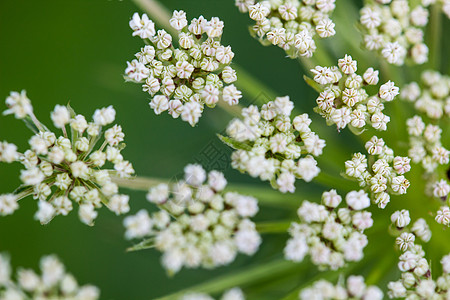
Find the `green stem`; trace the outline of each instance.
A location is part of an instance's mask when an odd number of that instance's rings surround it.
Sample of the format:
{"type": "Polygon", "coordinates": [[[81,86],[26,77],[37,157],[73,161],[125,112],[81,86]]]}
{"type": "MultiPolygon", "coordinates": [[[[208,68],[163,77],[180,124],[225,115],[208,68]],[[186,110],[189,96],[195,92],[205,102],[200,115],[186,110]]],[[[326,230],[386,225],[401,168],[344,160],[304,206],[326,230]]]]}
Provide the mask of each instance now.
{"type": "Polygon", "coordinates": [[[256,230],[260,233],[286,233],[290,226],[292,222],[288,221],[275,221],[273,222],[268,222],[256,223],[256,230]]]}
{"type": "Polygon", "coordinates": [[[435,3],[433,6],[432,4],[430,20],[431,24],[428,36],[429,36],[431,40],[429,44],[430,45],[429,58],[429,62],[431,66],[435,71],[440,69],[441,56],[440,55],[442,34],[442,17],[441,8],[439,4],[435,3]]]}
{"type": "Polygon", "coordinates": [[[152,178],[141,177],[127,178],[123,178],[117,177],[112,175],[111,177],[113,182],[117,184],[120,187],[129,189],[134,190],[148,191],[149,188],[158,184],[167,182],[165,181],[167,180],[152,178]]]}
{"type": "Polygon", "coordinates": [[[166,296],[156,299],[159,300],[165,300],[178,299],[188,291],[192,291],[204,293],[215,293],[237,286],[241,286],[252,283],[255,283],[262,280],[276,276],[280,276],[285,273],[297,269],[298,265],[292,263],[284,260],[280,259],[262,265],[258,265],[248,268],[244,271],[236,272],[218,277],[205,283],[193,286],[185,290],[182,290],[166,296]]]}
{"type": "MultiPolygon", "coordinates": [[[[258,185],[229,183],[227,186],[227,190],[234,191],[244,194],[249,194],[257,198],[260,203],[269,206],[280,208],[285,208],[290,210],[295,209],[299,206],[298,194],[288,194],[284,195],[279,192],[269,188],[258,185]]],[[[133,190],[146,191],[151,187],[161,183],[168,183],[170,179],[150,178],[142,177],[138,176],[133,178],[122,178],[112,175],[112,181],[118,185],[119,187],[133,190]]],[[[302,197],[313,198],[313,195],[306,195],[302,192],[302,197]]]]}
{"type": "Polygon", "coordinates": [[[321,171],[318,176],[313,179],[316,182],[327,187],[332,188],[338,189],[343,191],[348,192],[354,189],[353,186],[350,181],[340,178],[342,177],[329,175],[328,173],[321,171]]]}

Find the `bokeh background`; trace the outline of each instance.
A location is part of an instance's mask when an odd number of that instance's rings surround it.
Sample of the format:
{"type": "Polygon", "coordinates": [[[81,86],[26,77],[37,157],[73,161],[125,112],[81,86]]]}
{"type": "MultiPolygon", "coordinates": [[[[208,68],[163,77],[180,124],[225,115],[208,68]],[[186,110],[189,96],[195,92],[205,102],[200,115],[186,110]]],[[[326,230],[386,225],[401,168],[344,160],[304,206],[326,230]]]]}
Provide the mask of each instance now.
{"type": "MultiPolygon", "coordinates": [[[[217,139],[215,134],[222,131],[231,117],[219,109],[207,109],[195,129],[180,120],[173,120],[167,113],[157,116],[148,108],[149,97],[135,84],[125,83],[122,76],[127,60],[131,60],[142,45],[140,38],[132,37],[128,22],[133,13],[140,10],[132,1],[106,0],[72,0],[68,1],[2,0],[0,4],[0,98],[5,99],[10,91],[26,89],[29,97],[33,101],[35,113],[42,122],[50,125],[50,112],[56,104],[70,104],[79,113],[89,116],[98,108],[112,104],[117,111],[117,123],[121,124],[126,134],[124,156],[133,163],[138,175],[169,178],[179,173],[186,164],[191,163],[208,144],[217,139]]],[[[288,235],[268,235],[260,252],[252,258],[241,256],[230,266],[212,271],[200,270],[183,270],[173,278],[167,277],[159,262],[160,254],[154,250],[126,253],[125,249],[132,244],[123,238],[122,217],[117,217],[106,209],[101,210],[95,226],[91,228],[79,222],[76,209],[67,217],[57,217],[45,227],[32,219],[38,205],[31,197],[20,201],[20,208],[14,215],[0,218],[0,251],[10,252],[13,265],[37,268],[39,258],[44,254],[56,253],[81,283],[91,283],[100,287],[103,299],[152,299],[230,272],[238,272],[252,265],[281,258],[281,250],[288,235]]],[[[290,95],[299,111],[312,112],[311,100],[315,98],[315,92],[301,80],[304,73],[299,64],[288,58],[277,47],[263,47],[249,36],[247,28],[251,23],[247,15],[239,13],[233,1],[213,0],[166,0],[162,3],[170,9],[185,9],[189,19],[203,14],[207,18],[218,16],[226,23],[222,43],[230,44],[236,55],[233,61],[278,95],[290,95]]],[[[308,269],[280,282],[276,280],[261,281],[249,290],[250,295],[260,295],[256,299],[277,299],[317,271],[308,269]]],[[[334,129],[324,126],[323,120],[315,118],[314,128],[331,143],[338,141],[340,151],[327,150],[326,155],[341,162],[351,154],[350,150],[360,149],[361,145],[346,131],[337,136],[334,129]]],[[[0,139],[18,144],[20,150],[26,149],[30,133],[23,123],[12,116],[0,116],[0,139]]],[[[19,184],[19,165],[2,164],[0,168],[0,193],[12,192],[19,184]]],[[[296,205],[306,197],[304,193],[320,195],[321,190],[313,185],[298,183],[296,195],[287,200],[280,195],[280,201],[292,201],[296,205]]],[[[271,208],[262,210],[259,219],[274,220],[281,216],[296,214],[294,210],[271,208]]],[[[268,184],[261,184],[228,168],[225,172],[230,182],[245,183],[268,188],[268,184]]],[[[151,208],[143,192],[130,192],[132,213],[144,207],[151,208]]],[[[344,52],[339,47],[334,49],[336,56],[343,56],[344,52]]],[[[252,102],[252,98],[244,94],[245,101],[252,102]]],[[[391,276],[396,276],[395,264],[391,276]]],[[[348,35],[355,34],[350,27],[348,35]]]]}

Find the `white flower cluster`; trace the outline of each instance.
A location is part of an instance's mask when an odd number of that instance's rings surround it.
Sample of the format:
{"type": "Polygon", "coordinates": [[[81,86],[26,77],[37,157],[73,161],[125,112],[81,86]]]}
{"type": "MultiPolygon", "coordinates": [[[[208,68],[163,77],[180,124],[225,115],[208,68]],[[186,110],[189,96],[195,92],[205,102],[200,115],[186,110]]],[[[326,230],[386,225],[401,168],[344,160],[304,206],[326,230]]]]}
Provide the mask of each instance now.
{"type": "Polygon", "coordinates": [[[127,62],[127,67],[125,71],[127,79],[137,83],[142,83],[143,90],[152,96],[150,106],[158,116],[166,110],[173,118],[177,118],[181,115],[182,120],[193,126],[199,121],[205,105],[209,107],[214,107],[220,99],[230,105],[237,105],[242,94],[232,83],[237,80],[236,72],[230,67],[234,54],[229,46],[223,46],[220,42],[224,25],[222,21],[215,17],[208,21],[202,16],[195,18],[188,24],[185,11],[173,11],[173,14],[169,24],[178,32],[178,40],[179,48],[173,47],[173,37],[163,29],[156,31],[153,23],[144,13],[141,18],[138,13],[134,14],[130,22],[130,26],[134,31],[133,35],[138,35],[147,43],[131,62],[127,62]]]}
{"type": "MultiPolygon", "coordinates": [[[[245,300],[245,298],[244,294],[240,288],[235,287],[226,291],[225,292],[220,299],[221,300],[245,300]]],[[[204,293],[188,293],[184,295],[178,300],[214,300],[214,298],[204,293]]]]}
{"type": "Polygon", "coordinates": [[[408,250],[414,249],[415,246],[416,236],[420,238],[423,242],[427,242],[431,239],[432,233],[428,225],[425,220],[421,218],[417,220],[410,227],[411,218],[408,210],[402,209],[404,210],[396,211],[391,215],[391,221],[397,230],[392,233],[397,234],[396,240],[396,244],[400,250],[404,252],[408,250]]]}
{"type": "Polygon", "coordinates": [[[428,48],[424,42],[424,35],[423,28],[427,25],[429,13],[428,9],[421,5],[413,4],[413,2],[405,0],[378,0],[376,1],[367,1],[367,4],[360,10],[360,27],[364,36],[364,44],[367,49],[373,51],[378,51],[390,64],[403,65],[407,56],[416,64],[422,64],[428,61],[428,48]]]}
{"type": "Polygon", "coordinates": [[[431,299],[442,300],[450,298],[450,255],[446,255],[440,260],[443,268],[443,274],[435,280],[431,277],[431,270],[422,247],[416,245],[412,250],[406,252],[400,256],[400,261],[398,265],[401,272],[401,279],[388,283],[388,294],[390,298],[421,299],[431,299]]]}
{"type": "Polygon", "coordinates": [[[12,278],[12,271],[8,255],[0,253],[0,299],[7,300],[37,299],[42,300],[48,300],[62,299],[69,300],[94,300],[99,299],[100,292],[97,287],[90,285],[86,285],[80,286],[72,274],[66,273],[64,265],[60,262],[56,256],[52,255],[42,257],[40,263],[41,275],[30,269],[19,269],[17,273],[16,279],[12,278]]]}
{"type": "Polygon", "coordinates": [[[403,175],[411,170],[410,161],[409,157],[394,156],[393,150],[385,145],[384,139],[374,136],[364,145],[369,155],[369,161],[365,154],[357,153],[353,154],[352,159],[345,162],[345,173],[347,177],[357,180],[361,187],[367,188],[370,192],[373,202],[377,204],[379,208],[385,208],[390,199],[390,194],[394,194],[398,195],[405,194],[410,184],[409,180],[403,175]]]}
{"type": "Polygon", "coordinates": [[[450,118],[450,76],[441,74],[437,71],[427,70],[422,73],[421,76],[422,90],[417,82],[411,82],[403,87],[400,96],[404,100],[414,103],[416,109],[421,112],[425,113],[429,118],[433,119],[450,118]]]}
{"type": "Polygon", "coordinates": [[[327,38],[335,35],[335,25],[330,17],[335,7],[335,0],[288,0],[266,1],[242,0],[236,0],[236,5],[242,13],[248,12],[250,18],[257,22],[251,29],[251,33],[256,36],[263,45],[276,45],[286,51],[289,56],[293,58],[300,56],[312,57],[316,47],[313,37],[317,34],[321,38],[327,38]]]}
{"type": "Polygon", "coordinates": [[[441,139],[442,129],[437,125],[429,124],[425,124],[421,117],[417,116],[408,119],[406,123],[408,132],[410,139],[409,141],[410,147],[408,154],[414,164],[421,164],[427,173],[432,173],[437,169],[439,165],[445,165],[449,164],[450,151],[443,147],[441,143],[441,139]]]}
{"type": "Polygon", "coordinates": [[[399,258],[398,268],[402,272],[401,279],[388,283],[388,294],[390,298],[423,299],[433,299],[440,300],[449,299],[450,295],[450,255],[444,256],[441,261],[444,274],[435,281],[431,275],[431,267],[425,257],[425,253],[421,245],[414,243],[416,235],[426,243],[431,237],[431,233],[424,219],[419,219],[413,224],[411,228],[400,228],[399,223],[408,225],[410,220],[408,211],[397,211],[392,215],[391,219],[397,227],[399,235],[396,239],[396,243],[399,249],[403,251],[399,258]]]}
{"type": "Polygon", "coordinates": [[[383,300],[383,292],[376,286],[367,286],[365,283],[364,277],[360,276],[352,275],[346,279],[346,287],[341,284],[334,285],[330,282],[323,280],[316,281],[311,287],[302,290],[299,295],[299,299],[304,300],[318,299],[323,300],[343,300],[347,299],[362,300],[383,300]]]}
{"type": "Polygon", "coordinates": [[[373,223],[370,212],[363,210],[370,206],[370,200],[367,194],[363,191],[351,191],[346,195],[345,200],[347,207],[337,208],[343,199],[335,190],[331,190],[322,194],[322,205],[304,200],[297,213],[302,223],[292,223],[289,232],[291,236],[284,250],[285,258],[290,261],[299,262],[303,261],[304,257],[309,254],[313,263],[324,269],[329,268],[335,270],[344,266],[346,262],[355,261],[359,261],[364,257],[363,250],[368,243],[364,230],[372,227],[373,223]]]}
{"type": "Polygon", "coordinates": [[[259,110],[257,106],[252,105],[242,110],[243,119],[234,119],[228,125],[226,131],[230,138],[221,139],[237,150],[232,153],[232,167],[243,172],[247,172],[253,177],[258,177],[262,180],[269,181],[273,187],[284,193],[288,192],[292,193],[296,190],[294,185],[296,178],[309,182],[320,173],[320,169],[312,155],[317,156],[322,155],[322,150],[325,146],[325,141],[319,138],[317,134],[310,129],[311,120],[306,113],[297,116],[291,121],[290,115],[294,107],[288,96],[276,98],[266,104],[259,110]],[[303,158],[301,154],[308,154],[303,158]]]}
{"type": "Polygon", "coordinates": [[[30,148],[23,153],[19,153],[15,145],[0,141],[0,162],[12,163],[16,161],[22,163],[25,169],[21,171],[20,179],[24,184],[12,194],[0,195],[0,215],[12,214],[18,207],[17,201],[29,195],[38,200],[39,209],[34,217],[44,224],[50,222],[55,215],[67,215],[73,208],[73,202],[79,203],[79,220],[91,226],[97,215],[96,209],[105,204],[109,209],[117,214],[125,213],[129,211],[128,201],[130,197],[118,193],[118,186],[112,182],[110,174],[121,177],[130,177],[134,172],[131,163],[125,160],[120,152],[124,147],[124,134],[120,125],[114,125],[102,133],[102,128],[114,121],[116,113],[112,106],[96,110],[92,121],[88,122],[84,116],[77,114],[69,107],[57,105],[51,115],[54,126],[62,130],[62,134],[58,136],[38,121],[32,113],[31,103],[24,91],[21,93],[13,92],[6,100],[8,108],[7,113],[14,113],[17,117],[25,120],[30,127],[34,127],[34,134],[29,140],[30,148]],[[104,137],[104,143],[96,150],[95,145],[104,137]],[[109,162],[113,168],[109,169],[104,167],[109,162]]]}
{"type": "Polygon", "coordinates": [[[338,66],[328,67],[317,66],[310,71],[314,74],[314,81],[320,85],[321,92],[316,100],[317,106],[314,110],[326,119],[328,125],[335,124],[338,130],[344,128],[348,125],[354,128],[361,129],[368,123],[377,130],[385,131],[391,118],[383,113],[384,103],[392,101],[399,94],[399,88],[395,86],[393,82],[389,81],[382,85],[380,87],[377,95],[370,96],[366,90],[369,85],[377,85],[379,80],[378,71],[372,68],[368,68],[362,76],[356,74],[357,68],[357,61],[353,59],[350,55],[344,55],[346,56],[338,61],[338,66]]]}
{"type": "Polygon", "coordinates": [[[258,199],[233,192],[224,192],[227,182],[222,173],[217,171],[211,171],[208,175],[200,165],[187,165],[185,169],[184,180],[170,185],[166,184],[160,184],[150,189],[147,198],[150,202],[157,204],[161,210],[149,216],[146,210],[139,211],[136,215],[125,218],[126,235],[127,239],[150,237],[149,241],[153,241],[156,248],[164,253],[162,260],[163,266],[171,273],[176,273],[184,266],[190,268],[196,268],[200,267],[211,268],[231,263],[239,252],[252,256],[258,249],[262,239],[255,228],[255,224],[248,218],[255,216],[258,211],[258,199]]]}

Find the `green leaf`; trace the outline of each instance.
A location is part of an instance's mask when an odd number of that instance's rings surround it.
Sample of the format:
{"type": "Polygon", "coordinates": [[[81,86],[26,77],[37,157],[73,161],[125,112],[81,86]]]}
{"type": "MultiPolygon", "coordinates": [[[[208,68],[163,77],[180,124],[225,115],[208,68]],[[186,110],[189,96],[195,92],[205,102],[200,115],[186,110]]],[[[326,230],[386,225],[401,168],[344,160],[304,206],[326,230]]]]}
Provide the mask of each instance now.
{"type": "Polygon", "coordinates": [[[223,136],[219,134],[217,134],[217,135],[222,142],[226,144],[232,148],[238,150],[242,150],[249,151],[253,148],[251,146],[245,143],[239,142],[231,138],[223,136]]]}
{"type": "Polygon", "coordinates": [[[323,90],[324,90],[322,86],[316,82],[311,78],[305,75],[303,75],[303,78],[307,84],[319,93],[323,92],[323,90]]]}

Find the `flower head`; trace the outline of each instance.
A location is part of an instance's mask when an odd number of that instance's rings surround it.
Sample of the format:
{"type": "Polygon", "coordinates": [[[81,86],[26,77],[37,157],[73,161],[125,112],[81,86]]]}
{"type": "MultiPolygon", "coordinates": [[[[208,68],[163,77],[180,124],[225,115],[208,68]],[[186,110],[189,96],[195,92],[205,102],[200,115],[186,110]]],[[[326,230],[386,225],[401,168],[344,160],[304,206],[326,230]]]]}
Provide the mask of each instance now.
{"type": "Polygon", "coordinates": [[[82,222],[91,226],[98,213],[93,208],[100,208],[103,202],[114,212],[118,214],[128,212],[128,198],[118,194],[118,187],[112,180],[111,175],[122,177],[130,177],[134,172],[132,165],[121,156],[120,151],[125,147],[122,143],[124,136],[121,126],[115,125],[104,132],[104,144],[96,150],[96,145],[102,137],[102,128],[114,122],[116,112],[112,106],[96,110],[91,122],[87,122],[84,116],[78,115],[69,107],[57,105],[50,116],[55,126],[63,131],[59,135],[51,131],[32,115],[32,120],[35,127],[34,134],[29,141],[30,148],[22,153],[17,151],[17,146],[4,142],[0,143],[0,161],[10,163],[15,161],[23,164],[24,168],[21,172],[20,178],[24,185],[14,194],[0,195],[0,211],[2,215],[10,214],[18,207],[17,200],[33,194],[33,198],[39,200],[39,209],[35,216],[43,224],[48,223],[55,215],[67,215],[73,208],[73,202],[80,204],[79,216],[82,222]],[[120,209],[116,204],[118,197],[122,200],[120,209]]]}
{"type": "Polygon", "coordinates": [[[125,218],[126,236],[129,240],[135,238],[139,239],[146,238],[143,243],[152,243],[159,251],[163,252],[162,263],[165,269],[170,273],[177,273],[182,267],[195,268],[202,267],[211,268],[231,263],[239,252],[252,256],[258,249],[261,242],[261,238],[256,230],[255,225],[249,218],[255,216],[258,211],[257,200],[252,197],[224,191],[227,182],[222,173],[213,170],[207,174],[200,165],[187,165],[184,170],[184,179],[170,184],[163,183],[151,188],[146,196],[149,201],[159,206],[160,210],[150,215],[146,210],[139,211],[136,215],[125,218]]]}
{"type": "Polygon", "coordinates": [[[169,23],[178,33],[178,40],[163,29],[155,31],[154,24],[145,14],[141,18],[136,12],[130,22],[130,26],[134,31],[133,35],[137,35],[146,41],[147,45],[135,54],[136,58],[129,62],[125,71],[127,80],[142,84],[143,90],[151,95],[150,107],[158,115],[167,110],[174,119],[181,115],[182,120],[193,126],[197,124],[203,112],[205,106],[214,107],[220,100],[230,105],[237,105],[242,96],[240,91],[232,84],[237,79],[235,71],[230,67],[234,54],[230,46],[223,46],[220,42],[223,29],[223,22],[215,17],[208,21],[203,16],[187,21],[185,12],[181,10],[175,10],[169,23]],[[175,48],[174,43],[178,42],[179,48],[175,48]]]}

